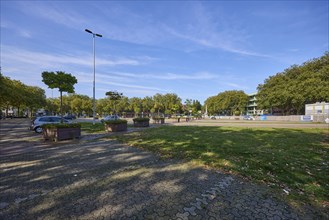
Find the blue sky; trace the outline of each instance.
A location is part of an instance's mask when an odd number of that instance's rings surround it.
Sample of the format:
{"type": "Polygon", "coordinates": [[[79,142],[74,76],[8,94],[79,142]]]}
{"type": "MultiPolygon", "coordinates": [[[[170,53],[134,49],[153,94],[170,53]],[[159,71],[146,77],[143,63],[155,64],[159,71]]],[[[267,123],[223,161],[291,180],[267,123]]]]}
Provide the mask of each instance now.
{"type": "Polygon", "coordinates": [[[58,97],[58,91],[49,89],[42,83],[41,72],[46,71],[65,71],[77,77],[78,83],[75,87],[76,93],[92,96],[93,66],[92,35],[84,31],[86,28],[103,35],[103,38],[96,38],[96,99],[104,98],[106,92],[116,90],[129,97],[140,97],[151,96],[157,93],[175,93],[184,100],[188,98],[196,99],[202,102],[209,97],[227,90],[243,90],[247,93],[255,92],[258,85],[268,77],[282,71],[294,64],[300,64],[312,58],[321,56],[328,50],[328,1],[318,1],[311,1],[1,1],[1,70],[4,75],[19,80],[28,85],[39,86],[45,90],[48,97],[58,97]]]}

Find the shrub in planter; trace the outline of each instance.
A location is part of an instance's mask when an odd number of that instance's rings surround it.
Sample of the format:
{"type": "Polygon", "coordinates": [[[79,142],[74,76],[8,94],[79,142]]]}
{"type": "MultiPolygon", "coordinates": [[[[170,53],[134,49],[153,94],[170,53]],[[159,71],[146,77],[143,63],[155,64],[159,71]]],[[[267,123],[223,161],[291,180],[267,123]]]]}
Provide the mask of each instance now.
{"type": "Polygon", "coordinates": [[[151,119],[147,118],[135,118],[133,119],[134,125],[134,127],[149,127],[149,120],[151,119]]]}
{"type": "Polygon", "coordinates": [[[80,138],[81,134],[81,125],[76,123],[68,124],[64,124],[60,123],[62,124],[46,124],[42,125],[43,134],[43,138],[46,140],[60,141],[61,140],[71,139],[80,138]]]}
{"type": "Polygon", "coordinates": [[[105,121],[105,130],[109,132],[113,132],[126,131],[127,129],[127,120],[117,119],[119,120],[113,120],[105,121]]]}
{"type": "Polygon", "coordinates": [[[165,120],[165,118],[163,117],[154,117],[152,118],[154,123],[159,123],[164,124],[165,120]]]}

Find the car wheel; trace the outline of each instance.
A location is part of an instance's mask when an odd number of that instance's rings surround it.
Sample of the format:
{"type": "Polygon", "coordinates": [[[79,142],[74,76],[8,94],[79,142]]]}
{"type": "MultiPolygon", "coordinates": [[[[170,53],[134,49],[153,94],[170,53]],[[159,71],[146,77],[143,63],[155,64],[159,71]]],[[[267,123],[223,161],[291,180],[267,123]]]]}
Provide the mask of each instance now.
{"type": "Polygon", "coordinates": [[[35,130],[36,133],[42,133],[42,128],[40,127],[36,127],[35,130]]]}

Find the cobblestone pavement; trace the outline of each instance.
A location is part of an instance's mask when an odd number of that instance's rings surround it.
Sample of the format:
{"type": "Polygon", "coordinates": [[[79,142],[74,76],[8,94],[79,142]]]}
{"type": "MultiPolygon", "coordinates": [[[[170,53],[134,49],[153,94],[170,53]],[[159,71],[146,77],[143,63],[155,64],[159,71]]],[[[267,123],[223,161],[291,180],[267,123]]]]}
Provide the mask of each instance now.
{"type": "MultiPolygon", "coordinates": [[[[186,162],[173,160],[162,160],[154,154],[121,144],[113,140],[90,140],[92,141],[66,142],[59,144],[42,144],[28,151],[2,152],[0,172],[1,176],[0,185],[0,219],[165,219],[308,219],[318,219],[322,217],[312,212],[301,213],[285,203],[275,196],[264,186],[256,185],[234,176],[196,166],[186,162]]],[[[0,142],[2,147],[9,142],[0,142]]]]}

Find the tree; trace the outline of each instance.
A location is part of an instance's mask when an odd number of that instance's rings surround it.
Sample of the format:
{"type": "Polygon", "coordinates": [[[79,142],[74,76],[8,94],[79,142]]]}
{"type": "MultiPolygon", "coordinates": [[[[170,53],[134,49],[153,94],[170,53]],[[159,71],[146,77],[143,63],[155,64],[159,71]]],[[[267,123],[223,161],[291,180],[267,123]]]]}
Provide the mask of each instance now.
{"type": "Polygon", "coordinates": [[[162,113],[164,109],[164,103],[163,96],[160,94],[158,93],[153,96],[154,104],[154,110],[153,112],[157,111],[159,116],[161,110],[162,113]]]}
{"type": "Polygon", "coordinates": [[[6,108],[6,115],[7,115],[9,104],[10,106],[11,102],[14,98],[13,93],[15,89],[14,88],[12,81],[9,77],[7,77],[3,76],[0,72],[0,108],[6,108]]]}
{"type": "MultiPolygon", "coordinates": [[[[68,111],[75,114],[79,116],[83,114],[83,112],[87,113],[89,114],[92,110],[92,99],[89,97],[85,95],[75,94],[71,94],[67,97],[66,101],[68,102],[67,105],[68,111]]],[[[65,102],[65,99],[62,101],[65,102]]]]}
{"type": "Polygon", "coordinates": [[[26,96],[25,105],[30,111],[31,117],[34,111],[35,112],[38,108],[42,108],[43,107],[47,104],[46,99],[45,91],[39,87],[33,86],[27,86],[26,90],[27,90],[26,96]]]}
{"type": "Polygon", "coordinates": [[[59,102],[58,98],[48,98],[47,97],[46,102],[45,108],[50,112],[51,112],[51,115],[54,115],[60,111],[60,100],[59,102]]]}
{"type": "Polygon", "coordinates": [[[45,91],[39,87],[30,86],[26,85],[20,81],[16,80],[13,80],[8,77],[3,76],[0,72],[0,108],[6,108],[6,115],[8,115],[8,111],[9,107],[13,107],[17,108],[18,117],[24,113],[20,110],[25,109],[27,112],[29,108],[32,115],[32,111],[45,105],[45,91]]]}
{"type": "MultiPolygon", "coordinates": [[[[106,115],[109,111],[110,113],[111,108],[110,103],[109,97],[97,100],[97,106],[96,104],[97,112],[100,112],[101,115],[106,115]]],[[[89,115],[89,112],[88,113],[89,115]]]]}
{"type": "Polygon", "coordinates": [[[192,114],[196,114],[201,110],[202,106],[200,102],[198,100],[186,99],[185,104],[185,114],[189,114],[191,110],[192,114]]]}
{"type": "Polygon", "coordinates": [[[216,96],[209,97],[205,102],[205,106],[206,104],[208,109],[209,114],[227,114],[232,115],[236,113],[237,112],[241,113],[245,108],[247,105],[249,98],[247,94],[246,94],[242,91],[234,90],[230,90],[232,91],[227,91],[220,93],[216,96]]]}
{"type": "Polygon", "coordinates": [[[130,98],[129,101],[129,110],[133,111],[136,114],[141,113],[143,109],[142,100],[143,99],[136,97],[132,97],[134,98],[130,98]]]}
{"type": "Polygon", "coordinates": [[[116,107],[117,101],[121,99],[123,97],[123,93],[120,93],[116,91],[109,91],[107,92],[106,93],[106,94],[113,103],[114,104],[113,109],[114,113],[116,113],[116,107]]]}
{"type": "Polygon", "coordinates": [[[294,65],[275,75],[265,79],[264,83],[258,86],[258,107],[264,109],[270,109],[271,113],[273,109],[284,114],[300,114],[304,113],[305,104],[325,101],[329,101],[329,53],[327,52],[321,57],[305,62],[301,65],[294,65]]]}
{"type": "Polygon", "coordinates": [[[116,106],[117,111],[122,113],[128,110],[127,106],[129,106],[129,101],[128,97],[122,96],[122,98],[121,99],[117,101],[116,106]]]}
{"type": "Polygon", "coordinates": [[[152,108],[154,107],[154,100],[151,98],[153,97],[147,96],[143,98],[142,101],[142,107],[144,112],[146,113],[150,113],[152,108]]]}
{"type": "Polygon", "coordinates": [[[43,82],[51,89],[58,88],[58,89],[60,93],[60,113],[63,121],[62,102],[63,102],[62,95],[63,92],[74,93],[74,84],[78,83],[77,82],[77,80],[75,77],[68,73],[62,72],[64,71],[49,72],[46,71],[42,73],[43,82]]]}
{"type": "Polygon", "coordinates": [[[181,103],[182,100],[176,94],[172,93],[168,93],[164,95],[163,96],[163,103],[165,114],[173,114],[178,113],[175,111],[179,110],[182,104],[181,103]]]}

